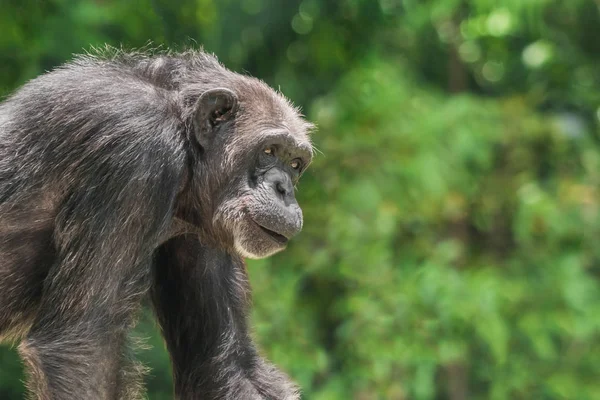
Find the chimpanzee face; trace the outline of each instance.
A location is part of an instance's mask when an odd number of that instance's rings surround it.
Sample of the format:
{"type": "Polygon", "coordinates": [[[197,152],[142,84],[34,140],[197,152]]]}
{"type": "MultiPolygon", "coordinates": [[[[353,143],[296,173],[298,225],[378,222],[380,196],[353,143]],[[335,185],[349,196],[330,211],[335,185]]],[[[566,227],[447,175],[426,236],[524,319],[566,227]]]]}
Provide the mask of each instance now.
{"type": "Polygon", "coordinates": [[[205,92],[199,99],[195,125],[196,137],[202,149],[204,168],[208,168],[215,178],[202,180],[204,184],[211,187],[212,197],[217,199],[212,205],[212,229],[228,239],[227,246],[245,258],[264,258],[286,248],[288,240],[300,232],[303,223],[302,212],[295,198],[295,186],[312,159],[312,147],[308,135],[311,125],[304,121],[296,110],[281,96],[258,81],[250,90],[241,90],[239,94],[232,90],[219,88],[205,92]],[[254,97],[245,99],[249,91],[254,97]]]}

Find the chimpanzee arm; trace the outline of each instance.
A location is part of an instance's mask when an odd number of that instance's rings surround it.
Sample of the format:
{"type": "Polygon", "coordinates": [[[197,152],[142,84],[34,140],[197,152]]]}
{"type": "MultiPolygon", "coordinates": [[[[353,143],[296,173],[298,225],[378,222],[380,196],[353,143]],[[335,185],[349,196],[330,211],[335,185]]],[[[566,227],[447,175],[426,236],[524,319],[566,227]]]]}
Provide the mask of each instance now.
{"type": "Polygon", "coordinates": [[[179,180],[177,168],[164,158],[159,145],[151,151],[138,146],[139,158],[120,161],[124,164],[105,169],[101,163],[85,173],[85,177],[62,204],[56,221],[54,237],[58,255],[44,284],[42,297],[36,320],[19,348],[29,368],[29,389],[40,399],[102,399],[133,398],[132,389],[128,387],[130,376],[122,353],[127,331],[132,323],[132,316],[149,284],[151,255],[161,236],[168,227],[179,180]]]}
{"type": "MultiPolygon", "coordinates": [[[[16,177],[23,176],[20,186],[43,187],[57,200],[52,236],[55,256],[43,285],[41,299],[34,321],[19,349],[28,366],[29,386],[36,399],[131,399],[134,395],[126,385],[132,374],[124,368],[123,345],[138,303],[148,288],[152,253],[168,228],[185,166],[185,154],[182,135],[178,131],[177,116],[170,113],[168,94],[161,94],[149,86],[108,70],[60,71],[44,76],[25,87],[10,100],[12,134],[19,135],[24,151],[18,153],[13,162],[21,171],[16,177]]],[[[41,206],[33,202],[29,207],[33,208],[41,206]]]]}
{"type": "Polygon", "coordinates": [[[242,260],[202,245],[194,234],[174,238],[166,243],[158,250],[155,265],[155,272],[151,291],[154,305],[173,364],[175,392],[177,398],[182,400],[201,399],[287,399],[291,400],[300,398],[296,389],[286,376],[259,356],[248,333],[247,316],[250,299],[250,291],[244,264],[242,260]]]}

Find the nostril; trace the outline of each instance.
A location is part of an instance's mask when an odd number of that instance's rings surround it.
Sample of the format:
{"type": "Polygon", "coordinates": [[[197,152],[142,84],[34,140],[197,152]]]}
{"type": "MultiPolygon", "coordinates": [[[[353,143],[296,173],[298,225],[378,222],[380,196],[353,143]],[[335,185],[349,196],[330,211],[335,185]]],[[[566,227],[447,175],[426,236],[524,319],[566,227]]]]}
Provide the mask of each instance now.
{"type": "Polygon", "coordinates": [[[276,187],[277,191],[281,194],[285,196],[288,192],[285,186],[282,182],[277,182],[276,187]]]}

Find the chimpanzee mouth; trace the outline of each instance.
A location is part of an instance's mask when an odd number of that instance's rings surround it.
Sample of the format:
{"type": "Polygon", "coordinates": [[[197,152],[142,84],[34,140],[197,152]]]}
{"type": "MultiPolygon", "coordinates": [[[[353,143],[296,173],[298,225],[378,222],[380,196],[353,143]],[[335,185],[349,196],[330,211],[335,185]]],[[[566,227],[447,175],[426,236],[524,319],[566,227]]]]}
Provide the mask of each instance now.
{"type": "Polygon", "coordinates": [[[261,230],[269,236],[275,241],[280,244],[285,244],[288,242],[288,238],[276,232],[266,228],[257,223],[257,224],[261,230]]]}

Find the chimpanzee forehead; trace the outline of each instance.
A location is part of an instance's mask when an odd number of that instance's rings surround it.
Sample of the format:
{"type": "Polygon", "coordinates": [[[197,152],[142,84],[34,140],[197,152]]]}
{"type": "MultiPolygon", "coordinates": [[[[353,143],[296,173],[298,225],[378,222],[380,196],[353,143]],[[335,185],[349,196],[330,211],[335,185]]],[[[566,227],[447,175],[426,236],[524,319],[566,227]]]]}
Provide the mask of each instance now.
{"type": "Polygon", "coordinates": [[[312,149],[310,137],[311,124],[307,122],[298,114],[296,110],[290,107],[289,109],[281,108],[280,109],[272,108],[265,112],[262,110],[251,110],[245,109],[241,118],[238,118],[237,126],[239,135],[243,136],[248,142],[262,142],[272,140],[278,141],[290,147],[312,149]]]}
{"type": "Polygon", "coordinates": [[[310,145],[310,138],[309,133],[312,126],[302,118],[298,111],[286,102],[275,102],[272,107],[260,110],[253,114],[255,116],[250,124],[252,126],[251,135],[257,135],[262,137],[266,135],[277,136],[287,136],[289,141],[295,141],[299,145],[310,145]]]}
{"type": "Polygon", "coordinates": [[[262,146],[271,145],[278,145],[290,151],[298,152],[308,158],[312,157],[312,146],[308,137],[305,133],[299,134],[295,134],[285,127],[266,127],[257,134],[257,144],[262,146]]]}

